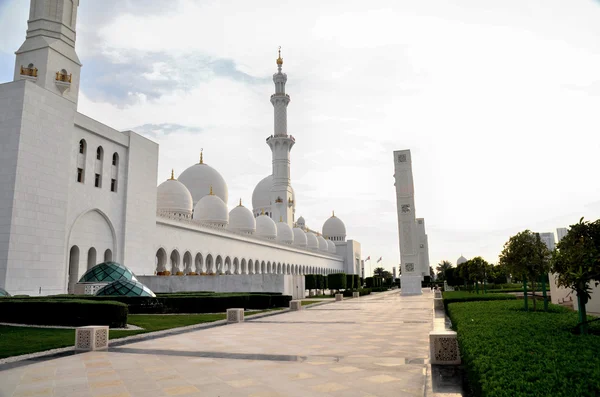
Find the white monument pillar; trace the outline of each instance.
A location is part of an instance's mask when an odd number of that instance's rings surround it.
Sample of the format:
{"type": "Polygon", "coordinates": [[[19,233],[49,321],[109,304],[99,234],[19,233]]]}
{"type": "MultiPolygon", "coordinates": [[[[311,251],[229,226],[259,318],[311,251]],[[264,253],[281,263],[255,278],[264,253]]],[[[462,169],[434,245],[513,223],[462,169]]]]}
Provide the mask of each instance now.
{"type": "Polygon", "coordinates": [[[401,291],[402,295],[413,295],[422,294],[421,285],[422,275],[418,264],[419,254],[418,247],[419,241],[416,221],[415,216],[414,193],[411,158],[410,150],[402,150],[400,151],[394,151],[395,176],[395,182],[397,203],[401,265],[401,291]]]}
{"type": "Polygon", "coordinates": [[[271,218],[276,220],[280,219],[291,227],[293,227],[294,218],[293,214],[294,208],[293,196],[290,179],[290,153],[295,141],[294,137],[287,134],[287,107],[290,101],[289,95],[285,93],[285,85],[287,81],[287,75],[282,72],[283,60],[279,51],[279,56],[277,60],[278,72],[273,75],[273,80],[275,84],[275,91],[270,100],[274,108],[274,134],[267,138],[267,143],[272,151],[272,166],[273,184],[271,190],[272,213],[271,218]]]}
{"type": "Polygon", "coordinates": [[[417,227],[419,239],[419,269],[422,276],[429,276],[429,268],[430,264],[429,261],[428,242],[428,238],[425,229],[425,223],[424,218],[417,218],[417,227]]]}

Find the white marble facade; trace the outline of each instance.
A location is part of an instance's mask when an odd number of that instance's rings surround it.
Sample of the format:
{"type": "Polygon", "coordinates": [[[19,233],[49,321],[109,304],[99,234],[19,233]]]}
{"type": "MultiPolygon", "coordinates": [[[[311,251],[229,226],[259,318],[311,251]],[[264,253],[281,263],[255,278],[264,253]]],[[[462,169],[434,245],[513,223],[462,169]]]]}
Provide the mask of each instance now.
{"type": "Polygon", "coordinates": [[[139,276],[167,272],[172,274],[205,273],[258,274],[359,273],[361,251],[359,242],[346,239],[344,223],[333,215],[335,228],[323,228],[323,235],[315,235],[294,221],[296,201],[290,178],[290,152],[295,140],[287,131],[287,106],[290,96],[284,92],[287,77],[282,71],[283,60],[278,57],[274,93],[275,130],[268,143],[273,153],[273,173],[258,184],[253,195],[254,206],[251,210],[239,205],[231,209],[227,207],[227,185],[219,173],[203,161],[190,166],[176,181],[174,174],[157,188],[158,144],[132,131],[118,131],[79,113],[77,109],[80,63],[74,48],[78,0],[32,0],[26,40],[16,53],[14,81],[0,85],[0,237],[0,285],[12,294],[48,295],[67,292],[89,267],[106,259],[123,263],[139,276]],[[314,236],[318,243],[310,245],[314,236]]]}

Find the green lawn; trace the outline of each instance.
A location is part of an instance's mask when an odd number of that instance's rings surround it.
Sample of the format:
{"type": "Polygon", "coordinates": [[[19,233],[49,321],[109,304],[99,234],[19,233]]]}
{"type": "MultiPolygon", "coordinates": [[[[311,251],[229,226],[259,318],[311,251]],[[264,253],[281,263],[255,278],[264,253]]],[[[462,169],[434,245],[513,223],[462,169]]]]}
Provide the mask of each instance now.
{"type": "Polygon", "coordinates": [[[301,303],[302,306],[305,306],[317,303],[323,302],[325,300],[313,300],[315,301],[307,300],[302,300],[301,303]]]}

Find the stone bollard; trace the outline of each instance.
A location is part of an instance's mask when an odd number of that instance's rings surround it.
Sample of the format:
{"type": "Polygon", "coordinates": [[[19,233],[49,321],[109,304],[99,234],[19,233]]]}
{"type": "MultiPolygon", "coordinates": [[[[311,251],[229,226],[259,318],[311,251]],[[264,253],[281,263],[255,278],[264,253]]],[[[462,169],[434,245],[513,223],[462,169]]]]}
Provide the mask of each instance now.
{"type": "Polygon", "coordinates": [[[434,294],[434,298],[442,298],[442,294],[441,291],[437,290],[435,290],[434,294]]]}
{"type": "Polygon", "coordinates": [[[335,301],[342,301],[343,299],[343,294],[335,294],[335,301]]]}
{"type": "Polygon", "coordinates": [[[108,349],[109,326],[85,326],[76,328],[75,346],[75,350],[82,351],[90,351],[108,349]]]}
{"type": "Polygon", "coordinates": [[[435,365],[459,365],[461,362],[456,332],[449,330],[442,331],[432,331],[429,333],[430,345],[430,364],[435,365]]]}
{"type": "Polygon", "coordinates": [[[227,323],[240,323],[244,321],[244,309],[242,308],[229,308],[231,309],[227,309],[227,323]]]}
{"type": "Polygon", "coordinates": [[[353,298],[358,298],[360,297],[360,293],[355,291],[354,293],[353,291],[353,298]]]}
{"type": "Polygon", "coordinates": [[[294,300],[290,301],[290,310],[293,311],[298,311],[302,310],[302,301],[300,300],[294,300]]]}

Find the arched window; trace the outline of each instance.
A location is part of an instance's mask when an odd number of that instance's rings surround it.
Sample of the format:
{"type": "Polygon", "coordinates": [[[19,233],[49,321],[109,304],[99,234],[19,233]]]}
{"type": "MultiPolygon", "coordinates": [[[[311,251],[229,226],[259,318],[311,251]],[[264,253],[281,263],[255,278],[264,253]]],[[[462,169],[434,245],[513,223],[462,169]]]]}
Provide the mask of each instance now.
{"type": "Polygon", "coordinates": [[[95,172],[95,176],[94,183],[95,187],[101,188],[102,186],[102,179],[103,157],[103,149],[100,145],[97,149],[96,153],[95,172]]]}
{"type": "Polygon", "coordinates": [[[111,174],[111,192],[117,192],[118,184],[118,173],[119,161],[119,157],[118,153],[114,152],[112,157],[111,174]]]}
{"type": "Polygon", "coordinates": [[[85,179],[85,171],[86,155],[87,145],[85,140],[81,139],[79,142],[79,151],[77,157],[77,171],[76,178],[77,182],[84,183],[85,179]]]}

